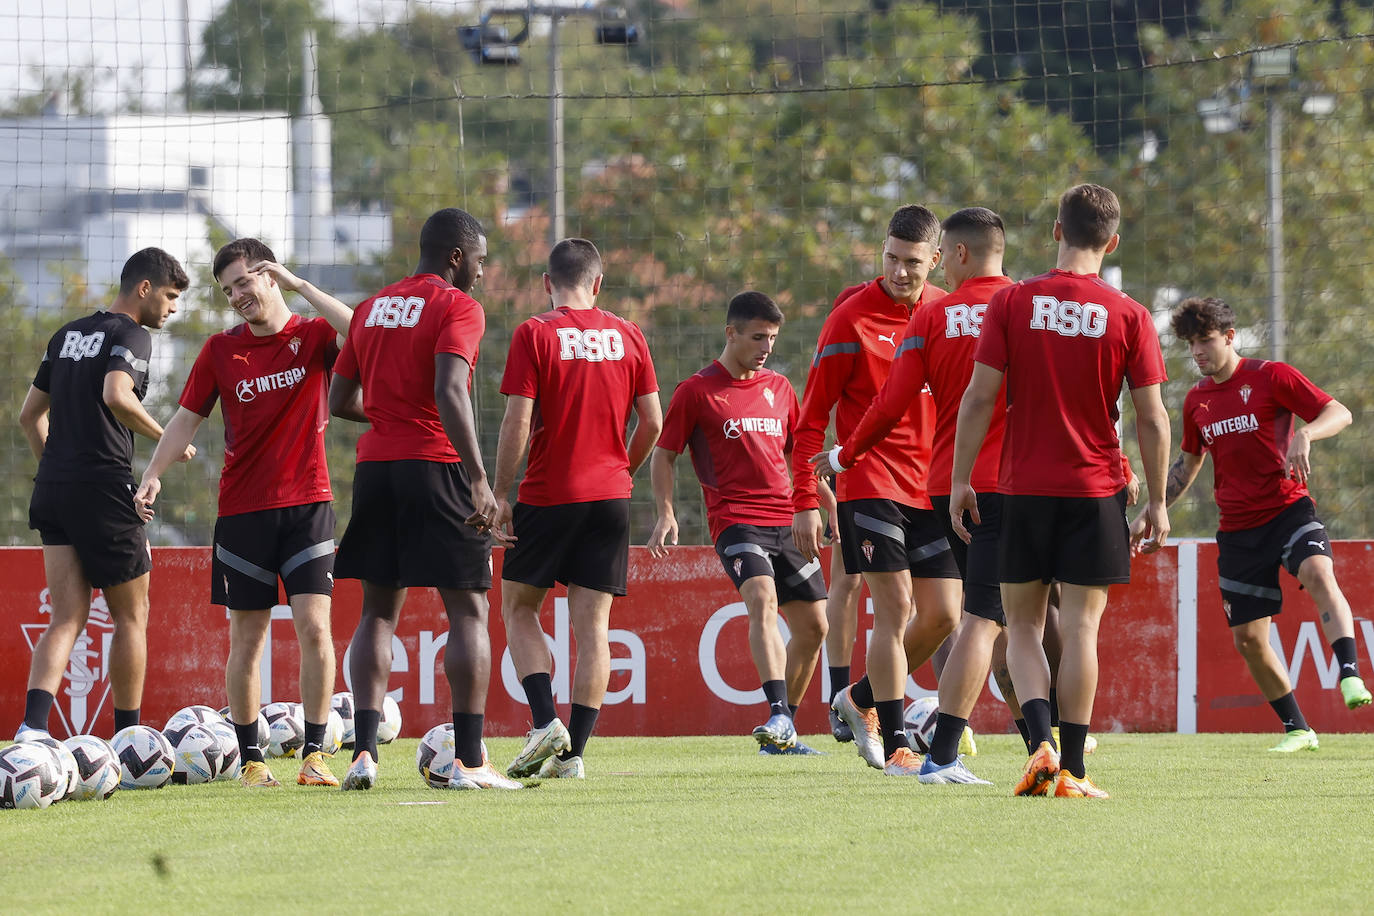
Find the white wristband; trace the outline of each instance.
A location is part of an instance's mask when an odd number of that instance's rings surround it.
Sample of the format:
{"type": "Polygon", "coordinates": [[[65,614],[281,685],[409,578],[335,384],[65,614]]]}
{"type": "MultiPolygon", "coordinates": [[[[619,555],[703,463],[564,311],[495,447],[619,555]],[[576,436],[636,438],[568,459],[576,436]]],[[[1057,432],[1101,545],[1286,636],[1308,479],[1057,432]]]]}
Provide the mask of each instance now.
{"type": "Polygon", "coordinates": [[[836,473],[840,473],[849,469],[840,464],[840,454],[843,446],[836,444],[828,453],[828,459],[832,470],[836,473]]]}

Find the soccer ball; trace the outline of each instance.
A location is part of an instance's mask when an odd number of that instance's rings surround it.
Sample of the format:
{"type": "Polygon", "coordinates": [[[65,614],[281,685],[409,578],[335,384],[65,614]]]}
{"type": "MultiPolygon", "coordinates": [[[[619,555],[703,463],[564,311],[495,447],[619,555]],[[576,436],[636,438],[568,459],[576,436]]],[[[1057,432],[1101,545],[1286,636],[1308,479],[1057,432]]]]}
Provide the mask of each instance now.
{"type": "Polygon", "coordinates": [[[226,716],[210,707],[203,705],[192,705],[178,711],[168,720],[163,729],[164,734],[187,724],[195,724],[208,725],[214,721],[226,721],[226,716]]]}
{"type": "Polygon", "coordinates": [[[236,733],[232,725],[227,722],[222,721],[217,723],[213,722],[206,725],[219,741],[221,756],[220,768],[216,779],[226,780],[237,778],[241,767],[241,756],[236,733]]]}
{"type": "Polygon", "coordinates": [[[62,772],[62,779],[61,790],[54,802],[64,800],[71,796],[76,790],[78,782],[77,764],[69,749],[60,741],[48,735],[25,739],[22,743],[42,745],[48,749],[55,757],[62,772]]]}
{"type": "Polygon", "coordinates": [[[174,765],[172,781],[177,784],[200,784],[214,780],[220,772],[223,756],[219,737],[209,726],[193,722],[186,722],[178,727],[165,731],[164,735],[173,747],[174,765]]]}
{"type": "Polygon", "coordinates": [[[345,691],[334,694],[331,700],[331,709],[338,713],[341,719],[343,727],[343,733],[340,745],[345,748],[352,748],[354,744],[355,733],[354,718],[354,699],[351,692],[345,691]]]}
{"type": "Polygon", "coordinates": [[[78,735],[67,738],[64,743],[72,755],[76,765],[77,785],[71,797],[78,800],[107,799],[119,786],[121,774],[118,760],[108,743],[94,735],[78,735]]]}
{"type": "Polygon", "coordinates": [[[453,723],[443,723],[432,728],[423,736],[417,749],[416,764],[422,778],[429,787],[441,789],[448,786],[455,761],[455,743],[453,723]]]}
{"type": "Polygon", "coordinates": [[[61,794],[63,777],[50,750],[35,744],[21,743],[0,750],[0,809],[39,809],[48,807],[61,794]]]}
{"type": "MultiPolygon", "coordinates": [[[[258,713],[257,726],[258,724],[257,746],[263,749],[267,748],[270,741],[270,729],[265,717],[261,711],[258,713]]],[[[224,721],[232,730],[234,724],[231,716],[230,707],[226,706],[219,711],[224,721]]]]}
{"type": "Polygon", "coordinates": [[[111,741],[111,746],[119,761],[121,769],[120,787],[125,789],[160,788],[170,781],[174,766],[173,747],[160,732],[148,726],[137,725],[127,727],[116,734],[111,741]]]}
{"type": "Polygon", "coordinates": [[[378,728],[377,740],[381,744],[391,743],[399,734],[402,724],[401,714],[398,704],[389,696],[384,697],[381,719],[378,728]]]}
{"type": "Polygon", "coordinates": [[[938,699],[933,696],[918,698],[907,706],[904,713],[904,725],[914,749],[920,754],[928,754],[933,740],[937,720],[938,706],[938,699]]]}
{"type": "Polygon", "coordinates": [[[345,729],[342,718],[336,710],[331,709],[327,719],[322,749],[325,754],[332,755],[338,752],[342,745],[342,739],[345,729]]]}
{"type": "Polygon", "coordinates": [[[263,749],[270,757],[294,757],[304,743],[304,725],[303,716],[292,708],[293,704],[282,702],[275,702],[263,707],[262,714],[266,719],[269,729],[268,743],[263,749]]]}

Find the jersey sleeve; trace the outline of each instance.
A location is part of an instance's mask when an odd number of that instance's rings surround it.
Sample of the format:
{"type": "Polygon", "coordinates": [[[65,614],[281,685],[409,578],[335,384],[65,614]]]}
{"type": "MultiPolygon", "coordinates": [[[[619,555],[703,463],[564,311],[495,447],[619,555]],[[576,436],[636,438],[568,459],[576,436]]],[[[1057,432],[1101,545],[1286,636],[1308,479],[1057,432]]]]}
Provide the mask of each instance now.
{"type": "Polygon", "coordinates": [[[1008,365],[1008,343],[1007,339],[1010,293],[1016,286],[1010,286],[999,290],[992,296],[985,311],[977,343],[974,350],[973,359],[1001,372],[1005,372],[1008,365]]]}
{"type": "Polygon", "coordinates": [[[480,342],[485,330],[485,314],[482,308],[473,301],[467,302],[457,300],[450,303],[435,342],[434,354],[449,353],[460,356],[472,366],[476,366],[480,342]]]}
{"type": "Polygon", "coordinates": [[[205,343],[193,364],[178,402],[181,406],[203,417],[209,416],[219,396],[218,381],[215,370],[212,349],[213,337],[205,343]]]}
{"type": "Polygon", "coordinates": [[[883,440],[903,418],[913,402],[920,394],[927,381],[924,354],[926,332],[920,317],[922,313],[919,309],[908,323],[906,335],[899,345],[890,373],[854,431],[844,444],[839,455],[841,465],[851,468],[856,460],[883,440]]]}
{"type": "Polygon", "coordinates": [[[1299,370],[1287,364],[1281,363],[1272,363],[1272,372],[1273,396],[1280,405],[1309,424],[1333,398],[1306,378],[1299,370]]]}
{"type": "Polygon", "coordinates": [[[537,399],[539,390],[534,334],[535,330],[535,319],[530,319],[518,326],[513,335],[504,370],[500,389],[501,393],[508,396],[520,396],[532,399],[537,399]]]}
{"type": "Polygon", "coordinates": [[[338,342],[338,335],[326,319],[321,317],[311,320],[311,333],[319,337],[319,350],[325,372],[330,371],[335,364],[341,351],[338,342]]]}
{"type": "Polygon", "coordinates": [[[333,366],[333,373],[355,382],[360,381],[359,370],[353,345],[353,337],[351,333],[346,339],[333,366]]]}
{"type": "Polygon", "coordinates": [[[658,447],[680,454],[685,450],[697,423],[697,399],[695,395],[695,387],[689,379],[678,385],[672,396],[664,418],[662,431],[657,442],[658,447]]]}
{"type": "Polygon", "coordinates": [[[1197,456],[1204,454],[1206,447],[1201,435],[1201,431],[1194,419],[1195,389],[1190,391],[1185,397],[1182,413],[1182,434],[1181,451],[1197,456]]]}
{"type": "Polygon", "coordinates": [[[832,409],[839,399],[846,382],[853,374],[862,346],[845,310],[837,307],[828,317],[820,334],[802,398],[800,417],[794,434],[793,465],[793,506],[795,513],[817,508],[819,504],[816,479],[811,472],[810,458],[823,448],[832,409]]]}
{"type": "Polygon", "coordinates": [[[123,325],[110,333],[109,346],[109,356],[106,366],[106,372],[123,371],[132,377],[136,389],[143,385],[147,378],[151,353],[151,334],[141,326],[122,323],[123,325]]]}
{"type": "Polygon", "coordinates": [[[32,386],[36,389],[50,394],[51,386],[52,351],[55,343],[51,340],[45,352],[33,379],[32,386]]]}
{"type": "Polygon", "coordinates": [[[630,323],[636,337],[643,356],[635,382],[635,398],[660,391],[649,347],[641,329],[635,323],[630,323]]]}
{"type": "Polygon", "coordinates": [[[1134,317],[1126,375],[1128,385],[1132,390],[1167,381],[1161,345],[1148,311],[1142,305],[1133,308],[1134,317]]]}
{"type": "Polygon", "coordinates": [[[789,409],[787,423],[787,433],[784,448],[784,453],[789,455],[795,453],[795,432],[800,416],[800,404],[789,381],[784,378],[784,388],[789,404],[789,409]]]}

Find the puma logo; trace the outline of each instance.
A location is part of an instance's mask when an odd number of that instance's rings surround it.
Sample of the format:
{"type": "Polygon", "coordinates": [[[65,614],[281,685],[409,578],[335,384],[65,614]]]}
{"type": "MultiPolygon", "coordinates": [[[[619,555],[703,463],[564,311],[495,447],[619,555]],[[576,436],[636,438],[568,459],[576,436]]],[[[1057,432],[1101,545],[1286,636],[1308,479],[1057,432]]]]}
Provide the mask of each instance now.
{"type": "Polygon", "coordinates": [[[1313,541],[1309,540],[1307,545],[1313,546],[1319,550],[1325,549],[1325,541],[1313,541]]]}
{"type": "Polygon", "coordinates": [[[882,335],[878,335],[878,340],[887,342],[895,347],[896,345],[895,334],[891,335],[882,335]]]}
{"type": "Polygon", "coordinates": [[[246,364],[244,365],[249,365],[249,359],[247,355],[241,354],[233,354],[232,359],[241,360],[246,364]]]}

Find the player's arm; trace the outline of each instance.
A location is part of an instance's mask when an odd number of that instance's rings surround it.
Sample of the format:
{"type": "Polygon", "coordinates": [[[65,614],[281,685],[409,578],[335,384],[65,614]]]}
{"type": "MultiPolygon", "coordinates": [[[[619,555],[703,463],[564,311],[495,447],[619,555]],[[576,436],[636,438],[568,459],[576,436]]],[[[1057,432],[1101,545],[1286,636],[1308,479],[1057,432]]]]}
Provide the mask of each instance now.
{"type": "Polygon", "coordinates": [[[657,391],[637,396],[634,402],[634,410],[637,417],[637,421],[628,444],[629,471],[631,478],[649,456],[662,431],[663,418],[661,405],[657,391]]]}
{"type": "Polygon", "coordinates": [[[369,421],[363,409],[362,388],[357,380],[335,373],[332,377],[328,398],[329,411],[332,416],[362,423],[368,423],[369,421]]]}
{"type": "Polygon", "coordinates": [[[1138,547],[1139,552],[1149,553],[1164,546],[1170,529],[1167,511],[1167,487],[1166,480],[1170,439],[1170,424],[1167,411],[1163,404],[1159,384],[1151,384],[1131,389],[1131,398],[1135,408],[1137,433],[1147,494],[1146,504],[1131,532],[1133,547],[1138,547]]]}
{"type": "Polygon", "coordinates": [[[508,535],[508,529],[513,513],[509,498],[520,464],[524,459],[529,440],[535,402],[532,398],[512,394],[507,396],[506,408],[498,436],[494,491],[498,506],[494,525],[508,535]]]}
{"type": "Polygon", "coordinates": [[[650,463],[650,474],[656,512],[656,519],[647,544],[652,556],[660,558],[667,555],[666,544],[678,545],[679,539],[679,529],[673,506],[674,464],[679,454],[663,447],[654,447],[650,463]]]}
{"type": "Polygon", "coordinates": [[[154,441],[159,440],[163,432],[162,428],[144,408],[135,391],[133,377],[123,370],[115,369],[106,373],[103,383],[102,398],[104,403],[119,422],[131,431],[154,441]]]}
{"type": "Polygon", "coordinates": [[[961,400],[956,426],[951,487],[950,515],[954,531],[967,543],[972,539],[963,522],[963,514],[966,510],[975,524],[982,522],[977,509],[976,494],[971,485],[971,473],[987,433],[1004,379],[1004,373],[985,363],[975,361],[970,381],[961,400]]]}
{"type": "Polygon", "coordinates": [[[497,511],[497,504],[492,492],[481,456],[475,426],[475,418],[468,389],[471,367],[466,358],[455,353],[441,352],[435,354],[435,404],[445,432],[465,467],[469,478],[474,512],[465,522],[481,530],[491,529],[497,511]]]}
{"type": "MultiPolygon", "coordinates": [[[[894,360],[889,376],[867,409],[859,424],[844,443],[838,444],[831,450],[814,455],[809,459],[818,477],[841,472],[852,467],[859,458],[886,438],[905,415],[911,404],[920,393],[926,382],[924,363],[918,350],[903,354],[894,360]]],[[[901,346],[908,345],[905,339],[901,346]]]]}
{"type": "Polygon", "coordinates": [[[30,385],[20,410],[19,423],[31,450],[37,459],[41,459],[48,434],[51,399],[49,393],[30,385]]]}
{"type": "Polygon", "coordinates": [[[196,454],[192,441],[204,418],[193,411],[181,406],[177,411],[164,430],[144,472],[134,498],[135,505],[142,516],[147,509],[145,521],[152,516],[151,508],[161,489],[160,477],[175,461],[187,461],[196,454]]]}
{"type": "Polygon", "coordinates": [[[1351,424],[1353,418],[1349,409],[1335,399],[1330,399],[1314,419],[1294,432],[1285,456],[1284,473],[1305,484],[1310,474],[1310,447],[1312,442],[1334,436],[1351,424]]]}
{"type": "Polygon", "coordinates": [[[346,337],[353,312],[351,308],[333,296],[319,289],[305,279],[298,277],[284,266],[275,262],[263,260],[256,263],[249,268],[250,273],[267,274],[282,288],[300,294],[326,320],[339,336],[340,346],[346,337]]]}
{"type": "Polygon", "coordinates": [[[824,526],[819,509],[817,479],[812,472],[808,458],[822,451],[831,413],[854,369],[859,343],[830,336],[830,321],[822,332],[804,390],[798,422],[793,434],[792,484],[794,517],[792,528],[794,543],[807,561],[818,557],[824,530],[824,526]]]}

